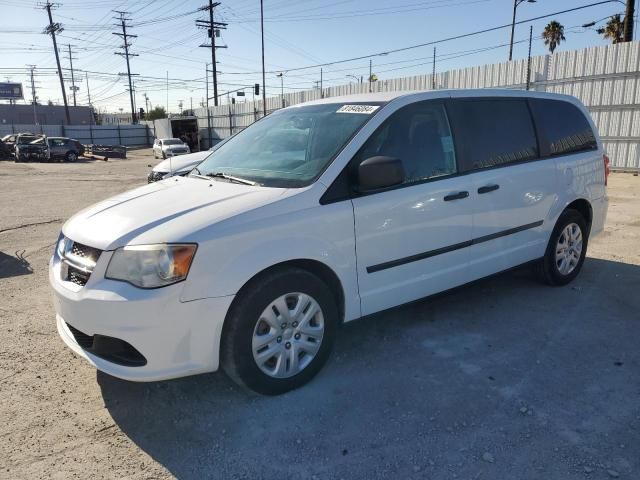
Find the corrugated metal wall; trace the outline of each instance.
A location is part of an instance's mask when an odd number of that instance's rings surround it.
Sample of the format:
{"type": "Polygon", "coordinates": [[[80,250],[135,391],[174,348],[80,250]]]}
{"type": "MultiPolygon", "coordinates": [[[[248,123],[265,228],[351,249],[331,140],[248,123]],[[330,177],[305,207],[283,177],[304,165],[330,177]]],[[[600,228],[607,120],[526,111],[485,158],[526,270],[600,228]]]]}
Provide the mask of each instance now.
{"type": "MultiPolygon", "coordinates": [[[[621,169],[640,169],[640,41],[615,45],[603,46],[557,53],[553,55],[533,57],[531,67],[532,90],[569,94],[578,97],[590,110],[610,156],[614,167],[621,169]]],[[[525,88],[527,67],[526,58],[516,61],[472,67],[438,73],[435,77],[436,89],[459,88],[525,88]]],[[[262,101],[225,105],[210,108],[214,138],[223,138],[249,125],[262,115],[262,101]]],[[[431,74],[378,81],[373,84],[373,91],[431,90],[433,81],[431,74]]],[[[322,89],[324,97],[362,93],[369,91],[369,83],[344,85],[322,89]]],[[[284,94],[285,105],[292,105],[320,98],[320,89],[284,94]]],[[[266,98],[268,111],[273,111],[281,107],[281,97],[266,98]]],[[[198,109],[199,127],[207,130],[206,109],[198,109]]]]}

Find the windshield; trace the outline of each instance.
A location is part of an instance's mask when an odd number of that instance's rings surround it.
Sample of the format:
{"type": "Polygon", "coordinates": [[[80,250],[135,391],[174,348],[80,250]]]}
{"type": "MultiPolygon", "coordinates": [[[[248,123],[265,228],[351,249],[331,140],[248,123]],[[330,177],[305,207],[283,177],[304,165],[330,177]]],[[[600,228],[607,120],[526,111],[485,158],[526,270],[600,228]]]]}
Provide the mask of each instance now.
{"type": "Polygon", "coordinates": [[[17,143],[22,144],[28,144],[41,139],[41,137],[33,136],[21,136],[17,138],[17,143]]]}
{"type": "Polygon", "coordinates": [[[301,187],[309,184],[321,173],[345,144],[373,115],[382,103],[371,103],[367,105],[355,104],[333,104],[313,105],[286,109],[275,112],[247,128],[228,141],[198,166],[198,172],[202,175],[211,175],[219,173],[249,180],[265,186],[292,188],[301,187]]]}
{"type": "Polygon", "coordinates": [[[175,139],[170,139],[166,140],[163,140],[163,144],[166,145],[183,145],[183,143],[181,140],[175,139]]]}

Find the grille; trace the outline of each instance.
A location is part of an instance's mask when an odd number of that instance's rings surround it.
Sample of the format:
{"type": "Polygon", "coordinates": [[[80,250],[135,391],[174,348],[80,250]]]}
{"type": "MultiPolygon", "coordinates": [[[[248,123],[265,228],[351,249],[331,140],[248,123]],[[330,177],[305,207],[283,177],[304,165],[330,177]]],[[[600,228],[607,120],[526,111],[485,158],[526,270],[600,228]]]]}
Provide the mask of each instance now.
{"type": "Polygon", "coordinates": [[[78,345],[85,349],[90,349],[93,345],[93,341],[94,337],[86,334],[78,330],[67,322],[67,326],[72,334],[78,345]]]}
{"type": "Polygon", "coordinates": [[[68,269],[67,280],[71,282],[80,286],[84,286],[87,282],[90,277],[91,273],[84,272],[73,267],[69,266],[68,269]]]}
{"type": "Polygon", "coordinates": [[[74,256],[89,260],[95,263],[98,259],[101,253],[101,250],[81,244],[77,242],[74,242],[70,253],[74,256]]]}
{"type": "Polygon", "coordinates": [[[66,248],[62,259],[64,263],[64,267],[62,270],[62,279],[73,283],[80,286],[84,286],[88,281],[95,266],[101,254],[101,250],[76,242],[72,242],[68,239],[72,246],[66,248]]]}
{"type": "Polygon", "coordinates": [[[159,181],[163,179],[163,176],[167,173],[163,172],[157,172],[151,171],[148,176],[148,183],[151,183],[159,181]]]}

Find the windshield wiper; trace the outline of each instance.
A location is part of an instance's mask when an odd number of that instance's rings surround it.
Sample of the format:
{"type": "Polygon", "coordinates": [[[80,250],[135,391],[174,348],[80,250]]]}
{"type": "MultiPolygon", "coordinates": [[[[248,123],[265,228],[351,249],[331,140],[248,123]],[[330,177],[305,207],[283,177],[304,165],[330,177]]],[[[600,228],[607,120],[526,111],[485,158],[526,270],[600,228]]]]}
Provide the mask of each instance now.
{"type": "Polygon", "coordinates": [[[213,178],[222,178],[233,182],[238,183],[255,186],[257,183],[249,180],[238,177],[228,175],[221,172],[217,172],[215,173],[207,173],[206,176],[213,178]]]}

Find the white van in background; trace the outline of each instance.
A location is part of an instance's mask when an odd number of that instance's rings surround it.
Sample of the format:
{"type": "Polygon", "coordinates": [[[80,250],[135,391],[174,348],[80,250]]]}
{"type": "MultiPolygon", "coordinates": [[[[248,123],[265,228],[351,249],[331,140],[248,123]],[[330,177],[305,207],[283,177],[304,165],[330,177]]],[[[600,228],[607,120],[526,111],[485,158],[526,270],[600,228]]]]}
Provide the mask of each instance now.
{"type": "Polygon", "coordinates": [[[58,332],[69,347],[101,370],[118,377],[138,381],[160,380],[216,370],[221,366],[238,383],[263,394],[279,394],[308,382],[322,367],[331,350],[339,324],[433,294],[530,262],[542,281],[561,286],[576,278],[584,262],[589,238],[602,231],[606,215],[608,161],[587,110],[573,97],[511,90],[456,90],[412,93],[389,93],[325,99],[280,110],[244,129],[185,177],[174,176],[113,197],[84,210],[65,223],[50,264],[50,280],[54,293],[58,332]]]}

